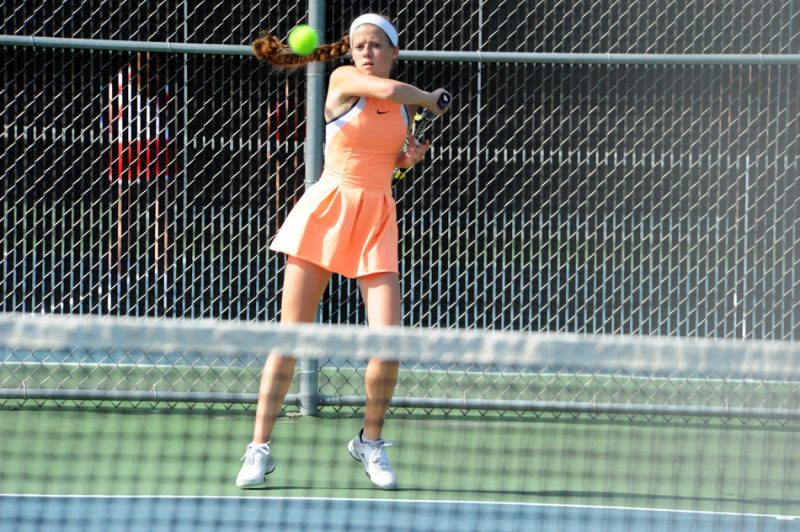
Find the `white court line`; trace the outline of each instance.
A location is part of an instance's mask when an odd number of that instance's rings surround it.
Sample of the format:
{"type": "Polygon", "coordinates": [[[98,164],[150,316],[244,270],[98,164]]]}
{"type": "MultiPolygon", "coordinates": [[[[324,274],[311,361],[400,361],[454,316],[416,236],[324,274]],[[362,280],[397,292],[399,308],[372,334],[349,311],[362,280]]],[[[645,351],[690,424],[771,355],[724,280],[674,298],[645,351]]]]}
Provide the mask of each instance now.
{"type": "Polygon", "coordinates": [[[794,521],[800,519],[800,516],[790,515],[724,512],[656,508],[573,504],[491,501],[437,500],[414,499],[373,498],[278,496],[240,496],[178,495],[174,496],[166,495],[60,495],[0,493],[0,497],[32,498],[73,499],[138,499],[177,500],[233,500],[237,501],[266,499],[276,501],[387,503],[396,504],[400,503],[433,505],[440,504],[462,505],[507,506],[601,510],[680,514],[756,518],[771,518],[783,521],[794,521]]]}

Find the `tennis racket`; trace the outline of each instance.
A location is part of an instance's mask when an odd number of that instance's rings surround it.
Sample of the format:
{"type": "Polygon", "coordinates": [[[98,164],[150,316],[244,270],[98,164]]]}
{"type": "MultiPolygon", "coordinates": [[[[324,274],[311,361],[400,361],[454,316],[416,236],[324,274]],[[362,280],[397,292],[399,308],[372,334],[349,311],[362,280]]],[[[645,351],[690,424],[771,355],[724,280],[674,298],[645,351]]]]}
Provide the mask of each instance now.
{"type": "MultiPolygon", "coordinates": [[[[425,133],[430,127],[436,115],[428,109],[424,109],[415,114],[412,125],[411,134],[417,141],[421,141],[425,133]]],[[[411,167],[395,168],[393,174],[393,183],[403,179],[411,167]]],[[[450,95],[444,92],[440,97],[437,103],[440,109],[445,109],[450,102],[450,95]]],[[[403,149],[407,149],[407,144],[404,144],[403,149]]]]}

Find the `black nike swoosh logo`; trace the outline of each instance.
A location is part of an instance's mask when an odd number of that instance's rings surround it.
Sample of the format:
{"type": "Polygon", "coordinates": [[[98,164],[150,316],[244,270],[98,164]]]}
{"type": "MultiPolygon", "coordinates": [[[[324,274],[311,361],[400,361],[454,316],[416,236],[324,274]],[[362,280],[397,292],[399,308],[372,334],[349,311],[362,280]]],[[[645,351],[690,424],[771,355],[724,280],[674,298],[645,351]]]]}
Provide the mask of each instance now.
{"type": "Polygon", "coordinates": [[[377,114],[381,115],[382,114],[386,114],[390,112],[388,111],[382,111],[378,110],[377,113],[377,114]]]}

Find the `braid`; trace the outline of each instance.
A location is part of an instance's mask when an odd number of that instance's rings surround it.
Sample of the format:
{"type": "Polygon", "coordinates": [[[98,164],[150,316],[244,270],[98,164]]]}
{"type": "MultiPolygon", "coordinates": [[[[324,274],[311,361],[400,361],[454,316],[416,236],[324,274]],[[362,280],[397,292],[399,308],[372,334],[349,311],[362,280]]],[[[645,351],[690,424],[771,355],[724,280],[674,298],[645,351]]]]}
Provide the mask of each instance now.
{"type": "Polygon", "coordinates": [[[262,30],[258,38],[254,40],[251,46],[254,54],[258,59],[263,60],[278,68],[299,68],[309,63],[333,60],[342,56],[350,51],[349,36],[345,36],[336,43],[319,45],[309,56],[300,56],[296,54],[276,36],[262,30]]]}

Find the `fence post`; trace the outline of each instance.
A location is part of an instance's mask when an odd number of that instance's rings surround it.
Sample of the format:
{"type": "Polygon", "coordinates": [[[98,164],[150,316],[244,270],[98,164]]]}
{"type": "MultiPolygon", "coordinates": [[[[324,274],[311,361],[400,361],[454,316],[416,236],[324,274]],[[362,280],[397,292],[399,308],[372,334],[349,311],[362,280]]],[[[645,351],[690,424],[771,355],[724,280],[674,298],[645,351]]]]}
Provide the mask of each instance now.
{"type": "MultiPolygon", "coordinates": [[[[324,99],[325,68],[323,63],[312,63],[307,66],[306,75],[307,79],[306,88],[306,133],[304,149],[305,153],[305,186],[309,187],[318,180],[322,170],[323,157],[324,99]]],[[[318,361],[310,359],[301,359],[300,388],[300,410],[303,415],[316,415],[319,395],[318,384],[318,361]]],[[[308,24],[317,31],[321,41],[325,38],[325,0],[309,0],[309,17],[308,24]]]]}

